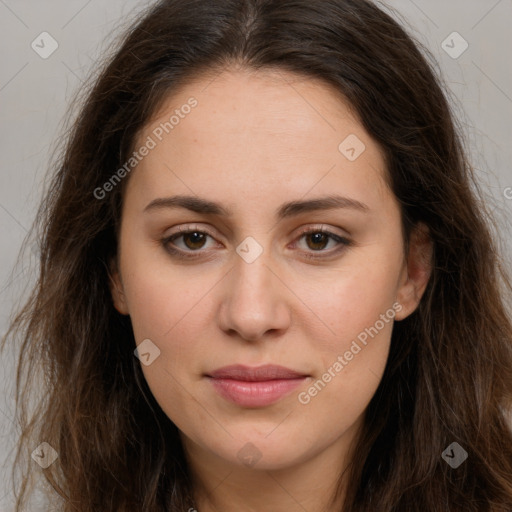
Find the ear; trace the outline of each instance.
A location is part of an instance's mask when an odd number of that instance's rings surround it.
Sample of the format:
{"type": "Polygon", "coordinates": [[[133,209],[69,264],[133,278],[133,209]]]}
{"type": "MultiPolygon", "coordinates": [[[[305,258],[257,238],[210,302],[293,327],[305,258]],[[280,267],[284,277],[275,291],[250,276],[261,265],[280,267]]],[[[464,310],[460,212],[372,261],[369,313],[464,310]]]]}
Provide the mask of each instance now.
{"type": "Polygon", "coordinates": [[[124,315],[128,315],[129,313],[125,294],[117,262],[115,257],[111,259],[109,266],[109,286],[113,301],[114,306],[116,310],[120,313],[124,315]]]}
{"type": "Polygon", "coordinates": [[[432,271],[433,257],[433,245],[428,228],[424,223],[418,223],[413,229],[410,236],[409,249],[407,257],[402,274],[397,296],[397,301],[402,305],[402,309],[396,314],[395,320],[403,320],[416,310],[427,286],[432,271]]]}

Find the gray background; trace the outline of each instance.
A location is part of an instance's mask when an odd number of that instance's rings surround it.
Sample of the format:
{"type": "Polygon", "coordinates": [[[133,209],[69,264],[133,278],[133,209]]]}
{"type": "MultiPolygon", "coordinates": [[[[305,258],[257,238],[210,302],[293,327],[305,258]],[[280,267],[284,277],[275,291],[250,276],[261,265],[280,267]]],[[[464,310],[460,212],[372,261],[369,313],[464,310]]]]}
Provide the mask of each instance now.
{"type": "MultiPolygon", "coordinates": [[[[2,249],[0,255],[0,335],[5,332],[12,309],[19,303],[26,287],[33,279],[34,248],[30,246],[25,258],[18,259],[19,249],[34,217],[50,155],[62,130],[64,116],[74,95],[116,35],[133,20],[142,9],[151,2],[132,0],[0,0],[0,41],[2,49],[0,72],[0,237],[2,249]],[[45,60],[30,47],[33,40],[40,41],[39,35],[46,31],[58,42],[58,49],[45,60]]],[[[510,64],[512,45],[512,0],[387,0],[385,4],[398,10],[401,20],[417,39],[428,47],[438,62],[459,118],[462,123],[469,148],[490,208],[497,217],[503,252],[509,265],[512,252],[511,220],[512,216],[512,68],[510,64]],[[457,31],[469,45],[465,52],[454,59],[464,42],[449,35],[457,31]]],[[[0,415],[0,511],[12,511],[10,476],[16,432],[13,422],[15,351],[9,349],[2,357],[0,415]]]]}

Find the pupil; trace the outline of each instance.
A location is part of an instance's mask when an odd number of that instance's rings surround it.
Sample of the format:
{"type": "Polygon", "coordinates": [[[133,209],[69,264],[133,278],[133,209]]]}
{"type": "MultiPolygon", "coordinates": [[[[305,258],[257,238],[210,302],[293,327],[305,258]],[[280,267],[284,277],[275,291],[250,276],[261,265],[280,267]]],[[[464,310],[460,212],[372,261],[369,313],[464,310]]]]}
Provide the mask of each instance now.
{"type": "Polygon", "coordinates": [[[319,243],[323,245],[323,246],[326,244],[322,244],[322,241],[326,242],[325,241],[326,235],[323,233],[315,233],[311,235],[310,235],[313,239],[313,244],[317,244],[319,243]]]}
{"type": "MultiPolygon", "coordinates": [[[[202,239],[205,236],[201,233],[196,232],[192,232],[185,235],[185,239],[192,240],[191,245],[195,247],[191,247],[193,248],[198,248],[194,246],[196,245],[195,244],[199,243],[199,246],[201,246],[202,239]]],[[[191,244],[186,244],[189,245],[191,244]]]]}

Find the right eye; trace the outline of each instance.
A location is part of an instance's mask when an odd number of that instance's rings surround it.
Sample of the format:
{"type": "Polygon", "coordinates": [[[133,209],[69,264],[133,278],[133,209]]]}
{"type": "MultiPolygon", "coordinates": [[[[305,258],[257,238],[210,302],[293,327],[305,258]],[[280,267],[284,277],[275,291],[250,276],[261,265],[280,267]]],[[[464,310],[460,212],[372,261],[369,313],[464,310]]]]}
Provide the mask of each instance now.
{"type": "Polygon", "coordinates": [[[162,244],[168,253],[179,258],[194,258],[200,256],[203,251],[199,251],[204,247],[208,237],[213,238],[211,234],[205,231],[197,229],[193,227],[189,229],[184,229],[180,227],[177,232],[169,235],[162,239],[162,244]],[[177,244],[176,241],[182,239],[182,244],[177,244]]]}

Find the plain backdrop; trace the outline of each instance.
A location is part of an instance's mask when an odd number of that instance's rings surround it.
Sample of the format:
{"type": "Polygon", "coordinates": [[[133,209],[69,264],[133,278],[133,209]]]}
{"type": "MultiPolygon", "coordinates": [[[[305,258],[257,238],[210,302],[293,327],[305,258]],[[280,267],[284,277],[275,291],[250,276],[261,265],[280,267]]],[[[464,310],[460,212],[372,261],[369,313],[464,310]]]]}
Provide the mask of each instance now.
{"type": "MultiPolygon", "coordinates": [[[[13,309],[19,304],[22,292],[32,278],[28,264],[37,252],[36,246],[29,246],[26,258],[15,267],[22,242],[35,216],[50,153],[62,132],[62,121],[73,97],[115,37],[151,2],[136,0],[0,0],[0,43],[2,47],[0,73],[0,217],[0,335],[5,332],[13,309]],[[52,55],[44,55],[56,47],[52,55]]],[[[401,21],[414,36],[429,49],[437,61],[463,128],[482,187],[488,198],[489,209],[497,216],[503,252],[510,264],[512,249],[510,223],[512,216],[512,71],[510,54],[512,49],[512,0],[385,0],[384,4],[398,10],[401,21]]],[[[14,347],[2,356],[0,416],[0,511],[13,511],[10,475],[17,433],[13,420],[15,361],[14,347]]]]}

